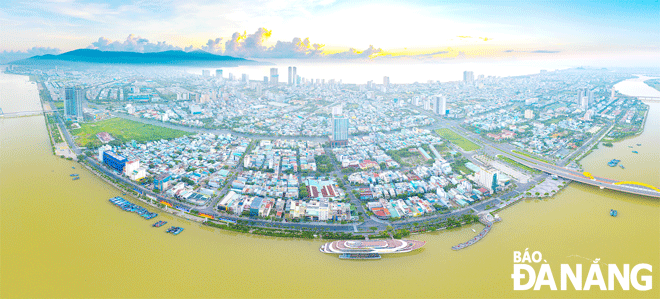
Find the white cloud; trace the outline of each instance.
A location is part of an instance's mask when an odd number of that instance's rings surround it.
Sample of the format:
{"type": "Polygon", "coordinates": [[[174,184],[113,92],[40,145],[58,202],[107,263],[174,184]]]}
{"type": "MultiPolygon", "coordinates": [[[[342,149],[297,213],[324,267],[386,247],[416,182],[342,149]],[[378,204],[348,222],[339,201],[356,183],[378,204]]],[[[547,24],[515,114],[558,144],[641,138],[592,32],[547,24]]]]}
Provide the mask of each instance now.
{"type": "Polygon", "coordinates": [[[143,53],[148,52],[158,52],[172,50],[183,50],[182,48],[168,44],[165,42],[160,42],[152,43],[147,39],[131,34],[122,42],[116,41],[112,41],[104,37],[100,37],[97,41],[92,43],[88,48],[92,49],[96,49],[104,51],[118,51],[141,52],[143,53]]]}
{"type": "Polygon", "coordinates": [[[43,47],[33,47],[25,51],[6,51],[0,52],[0,64],[31,57],[40,55],[53,54],[57,54],[61,53],[61,50],[57,48],[43,47]]]}

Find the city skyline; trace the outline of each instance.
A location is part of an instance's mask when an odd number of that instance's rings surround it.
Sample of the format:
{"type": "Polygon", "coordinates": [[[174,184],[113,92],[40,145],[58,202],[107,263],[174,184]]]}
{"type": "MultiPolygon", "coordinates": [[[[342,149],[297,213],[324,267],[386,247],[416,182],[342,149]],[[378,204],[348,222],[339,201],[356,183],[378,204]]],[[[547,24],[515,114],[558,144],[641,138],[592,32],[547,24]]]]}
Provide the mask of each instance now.
{"type": "Polygon", "coordinates": [[[502,59],[528,57],[561,58],[636,56],[640,61],[658,57],[660,39],[646,33],[657,26],[658,15],[649,12],[657,9],[657,3],[646,1],[623,4],[612,1],[593,3],[544,3],[514,4],[507,2],[484,2],[465,4],[450,2],[439,5],[426,1],[414,1],[406,4],[334,1],[288,2],[262,1],[214,4],[203,1],[161,3],[157,5],[133,1],[100,1],[57,0],[41,3],[10,1],[1,5],[0,24],[9,29],[0,33],[1,39],[13,41],[0,47],[0,56],[25,58],[29,55],[54,54],[81,48],[121,51],[150,52],[168,50],[202,50],[213,53],[247,58],[326,59],[392,59],[411,58],[425,60],[491,58],[502,59]]]}

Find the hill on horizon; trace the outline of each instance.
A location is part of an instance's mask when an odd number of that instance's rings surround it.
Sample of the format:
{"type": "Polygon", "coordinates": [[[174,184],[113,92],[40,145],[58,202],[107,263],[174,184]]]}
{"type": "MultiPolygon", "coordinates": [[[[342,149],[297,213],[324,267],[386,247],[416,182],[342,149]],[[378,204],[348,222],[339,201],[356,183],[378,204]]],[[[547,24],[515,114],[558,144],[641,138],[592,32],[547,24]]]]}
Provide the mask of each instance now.
{"type": "Polygon", "coordinates": [[[61,62],[86,63],[113,64],[159,65],[166,65],[189,66],[199,65],[208,66],[233,66],[257,64],[262,64],[264,63],[251,60],[229,56],[218,55],[199,50],[190,52],[178,50],[172,50],[168,51],[143,53],[137,52],[111,51],[104,51],[93,49],[79,49],[56,55],[48,54],[15,61],[9,64],[32,64],[48,62],[54,63],[61,62]]]}

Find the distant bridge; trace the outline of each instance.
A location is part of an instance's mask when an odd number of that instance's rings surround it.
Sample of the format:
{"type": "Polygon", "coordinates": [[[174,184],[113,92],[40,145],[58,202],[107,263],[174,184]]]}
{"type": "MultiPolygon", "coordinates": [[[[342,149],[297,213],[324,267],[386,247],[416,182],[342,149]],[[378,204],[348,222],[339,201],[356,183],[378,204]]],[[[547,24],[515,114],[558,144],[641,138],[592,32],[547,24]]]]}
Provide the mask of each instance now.
{"type": "Polygon", "coordinates": [[[508,154],[508,157],[524,165],[547,173],[556,175],[563,178],[598,187],[602,189],[608,189],[628,193],[652,197],[660,198],[660,189],[647,184],[629,181],[621,181],[595,176],[587,172],[582,172],[546,163],[530,158],[530,160],[524,159],[514,155],[508,154]]]}
{"type": "Polygon", "coordinates": [[[660,103],[660,97],[648,96],[638,96],[637,99],[644,102],[660,103]]]}
{"type": "Polygon", "coordinates": [[[4,117],[6,118],[13,117],[17,117],[30,116],[39,115],[43,113],[55,112],[58,110],[53,110],[49,109],[45,110],[22,111],[12,112],[8,113],[4,113],[0,107],[0,117],[4,117]]]}

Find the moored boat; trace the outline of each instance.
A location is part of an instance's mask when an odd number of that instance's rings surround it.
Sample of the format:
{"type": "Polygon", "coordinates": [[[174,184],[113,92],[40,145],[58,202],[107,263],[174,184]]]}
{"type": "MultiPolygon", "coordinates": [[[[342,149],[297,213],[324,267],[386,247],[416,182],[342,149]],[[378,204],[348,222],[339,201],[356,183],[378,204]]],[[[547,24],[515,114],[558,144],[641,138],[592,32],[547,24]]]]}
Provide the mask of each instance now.
{"type": "Polygon", "coordinates": [[[611,209],[610,214],[611,216],[616,217],[618,213],[617,210],[611,209]]]}
{"type": "Polygon", "coordinates": [[[613,167],[617,166],[617,164],[621,161],[617,159],[613,159],[607,163],[609,165],[607,166],[613,167]]]}
{"type": "Polygon", "coordinates": [[[380,254],[376,253],[344,253],[339,255],[340,260],[341,259],[381,259],[381,258],[380,254]]]}
{"type": "Polygon", "coordinates": [[[350,254],[368,254],[372,253],[377,254],[406,253],[420,248],[425,245],[425,241],[387,239],[385,240],[342,240],[325,243],[324,245],[320,247],[320,251],[324,253],[339,254],[349,253],[350,254]]]}

